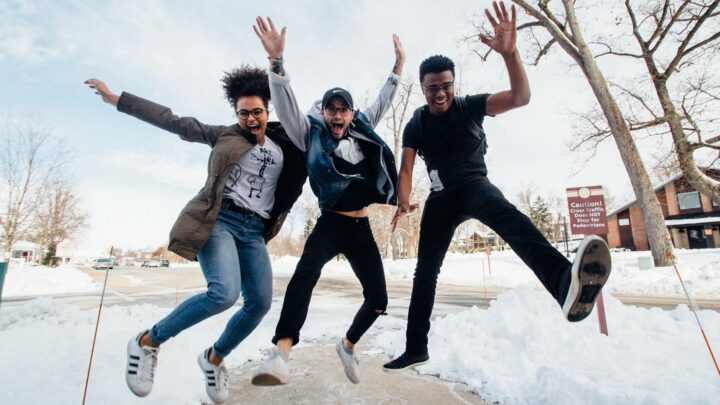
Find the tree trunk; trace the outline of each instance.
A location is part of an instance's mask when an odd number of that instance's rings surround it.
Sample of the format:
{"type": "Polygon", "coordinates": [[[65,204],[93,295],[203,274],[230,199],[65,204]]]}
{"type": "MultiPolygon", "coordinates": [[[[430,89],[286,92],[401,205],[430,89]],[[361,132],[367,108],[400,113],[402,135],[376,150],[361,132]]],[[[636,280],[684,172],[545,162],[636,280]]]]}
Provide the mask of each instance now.
{"type": "Polygon", "coordinates": [[[573,3],[569,0],[563,0],[568,19],[573,35],[573,42],[577,48],[580,66],[590,85],[602,109],[610,127],[640,207],[650,248],[656,265],[661,266],[670,266],[674,257],[672,251],[673,245],[665,224],[661,208],[650,179],[644,166],[629,129],[619,108],[609,90],[606,81],[582,36],[575,12],[573,3]]]}
{"type": "Polygon", "coordinates": [[[697,190],[706,195],[719,204],[720,204],[720,182],[713,179],[705,174],[698,168],[694,158],[693,149],[691,148],[682,125],[680,118],[670,97],[665,80],[658,78],[652,81],[670,128],[674,143],[679,164],[682,171],[689,183],[697,190]]]}

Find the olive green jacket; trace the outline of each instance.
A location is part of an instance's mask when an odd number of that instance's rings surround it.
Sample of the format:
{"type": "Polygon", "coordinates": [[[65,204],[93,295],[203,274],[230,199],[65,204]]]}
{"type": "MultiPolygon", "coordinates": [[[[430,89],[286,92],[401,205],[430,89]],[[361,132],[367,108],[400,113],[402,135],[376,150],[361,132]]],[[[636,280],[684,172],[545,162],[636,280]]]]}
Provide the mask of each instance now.
{"type": "MultiPolygon", "coordinates": [[[[189,201],[180,213],[170,232],[169,250],[189,260],[196,260],[196,255],[206,242],[214,226],[222,201],[224,185],[239,158],[256,144],[255,136],[235,124],[227,126],[219,125],[206,125],[191,117],[179,117],[173,114],[171,109],[123,91],[117,105],[118,110],[165,130],[176,134],[185,141],[208,144],[212,149],[208,163],[208,177],[201,191],[189,201]]],[[[283,166],[275,193],[275,201],[270,219],[266,220],[264,235],[266,243],[279,232],[284,221],[292,206],[300,195],[307,176],[305,156],[288,138],[282,126],[276,122],[269,122],[265,134],[281,147],[283,154],[283,166]]]]}

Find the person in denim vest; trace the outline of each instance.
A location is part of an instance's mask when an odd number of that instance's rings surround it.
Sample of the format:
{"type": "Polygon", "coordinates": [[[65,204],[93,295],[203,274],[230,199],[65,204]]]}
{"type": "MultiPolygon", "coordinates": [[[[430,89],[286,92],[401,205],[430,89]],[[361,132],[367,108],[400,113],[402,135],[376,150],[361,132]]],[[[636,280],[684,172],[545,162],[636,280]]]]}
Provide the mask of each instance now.
{"type": "Polygon", "coordinates": [[[178,135],[183,140],[208,144],[211,148],[206,185],[184,208],[171,232],[169,249],[190,260],[198,259],[207,283],[207,291],[185,300],[168,315],[150,328],[137,334],[127,345],[126,382],[133,393],[141,397],[150,394],[160,345],[190,327],[233,306],[242,294],[243,304],[231,318],[217,341],[199,355],[197,360],[205,378],[207,395],[216,403],[224,402],[229,394],[227,384],[228,374],[223,361],[258,325],[270,308],[272,299],[272,268],[265,243],[277,233],[287,213],[300,194],[306,175],[304,154],[289,140],[282,126],[276,122],[268,122],[268,104],[270,97],[267,74],[263,69],[244,66],[226,74],[223,79],[225,95],[237,117],[235,125],[206,125],[191,117],[177,117],[170,109],[126,92],[117,97],[101,80],[91,79],[86,82],[104,101],[137,118],[178,135]]]}
{"type": "Polygon", "coordinates": [[[335,346],[348,379],[354,383],[359,383],[359,372],[354,351],[355,344],[387,307],[387,295],[382,260],[370,229],[367,206],[373,203],[396,205],[397,176],[394,158],[389,148],[373,130],[388,109],[396,92],[405,57],[399,38],[393,35],[396,64],[374,103],[364,111],[356,111],[351,93],[341,88],[332,88],[325,92],[321,101],[314,104],[307,115],[300,110],[290,85],[290,79],[283,66],[283,53],[286,29],[278,31],[271,20],[266,21],[259,17],[254,28],[270,59],[270,87],[274,105],[280,121],[297,147],[307,153],[308,174],[312,190],[318,198],[322,213],[307,240],[301,257],[287,289],[280,318],[272,341],[276,346],[269,357],[254,374],[252,383],[258,385],[272,385],[288,383],[289,374],[288,359],[292,346],[298,343],[300,330],[306,318],[313,289],[325,264],[339,253],[344,254],[363,287],[364,300],[345,336],[335,346]]]}
{"type": "Polygon", "coordinates": [[[480,40],[503,57],[510,81],[510,90],[495,93],[457,97],[454,93],[454,63],[447,57],[435,54],[420,64],[420,81],[427,104],[418,109],[405,128],[399,186],[398,209],[392,221],[393,228],[404,214],[414,211],[419,206],[409,202],[412,185],[412,173],[416,154],[420,153],[425,161],[431,182],[431,192],[426,201],[420,227],[417,266],[415,270],[407,323],[405,353],[382,366],[386,372],[395,372],[429,361],[428,336],[438,274],[456,227],[465,220],[476,219],[493,229],[533,271],[544,286],[557,301],[568,321],[580,321],[590,313],[610,272],[610,256],[606,243],[599,237],[591,234],[582,241],[573,264],[556,250],[526,216],[510,203],[488,178],[484,157],[487,147],[482,122],[485,116],[492,117],[530,103],[530,88],[515,44],[516,30],[516,15],[514,5],[509,15],[504,3],[494,3],[495,19],[486,8],[485,13],[494,30],[494,39],[481,35],[480,40]]]}

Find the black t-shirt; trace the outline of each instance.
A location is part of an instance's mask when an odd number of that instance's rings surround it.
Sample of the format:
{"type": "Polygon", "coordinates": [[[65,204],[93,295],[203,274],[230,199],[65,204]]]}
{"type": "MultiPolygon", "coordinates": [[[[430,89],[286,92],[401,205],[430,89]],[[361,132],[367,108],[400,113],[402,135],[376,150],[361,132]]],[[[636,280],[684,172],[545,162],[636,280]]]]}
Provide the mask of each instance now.
{"type": "Polygon", "coordinates": [[[359,179],[353,179],[338,200],[331,209],[337,211],[355,211],[366,207],[371,204],[378,192],[375,186],[375,180],[367,158],[355,164],[348,162],[337,156],[333,155],[333,162],[337,170],[341,173],[350,175],[354,174],[358,174],[363,177],[359,179]]]}
{"type": "MultiPolygon", "coordinates": [[[[425,161],[431,182],[431,191],[435,193],[454,189],[469,181],[487,175],[487,169],[484,159],[484,142],[469,131],[460,116],[455,101],[449,111],[442,115],[438,116],[431,114],[427,107],[421,112],[423,134],[418,133],[414,129],[418,127],[411,120],[404,129],[402,146],[416,149],[425,161]]],[[[474,115],[475,121],[481,124],[486,113],[486,102],[489,94],[479,94],[466,97],[467,112],[474,115]]]]}

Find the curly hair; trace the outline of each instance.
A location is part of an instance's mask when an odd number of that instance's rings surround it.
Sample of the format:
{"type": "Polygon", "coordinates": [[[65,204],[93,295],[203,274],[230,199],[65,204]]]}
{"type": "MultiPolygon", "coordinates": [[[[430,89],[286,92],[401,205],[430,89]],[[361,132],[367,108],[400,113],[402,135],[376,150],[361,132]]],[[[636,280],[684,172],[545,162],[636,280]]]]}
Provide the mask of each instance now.
{"type": "Polygon", "coordinates": [[[442,55],[434,55],[424,60],[420,65],[419,71],[420,77],[420,82],[422,82],[426,74],[431,73],[440,73],[449,70],[455,78],[454,63],[450,58],[442,55]]]}
{"type": "Polygon", "coordinates": [[[247,65],[243,65],[238,68],[235,68],[225,74],[221,80],[226,99],[231,105],[233,109],[236,108],[237,101],[240,97],[251,96],[257,96],[261,98],[266,108],[271,97],[270,94],[268,78],[266,71],[260,68],[247,65]]]}

